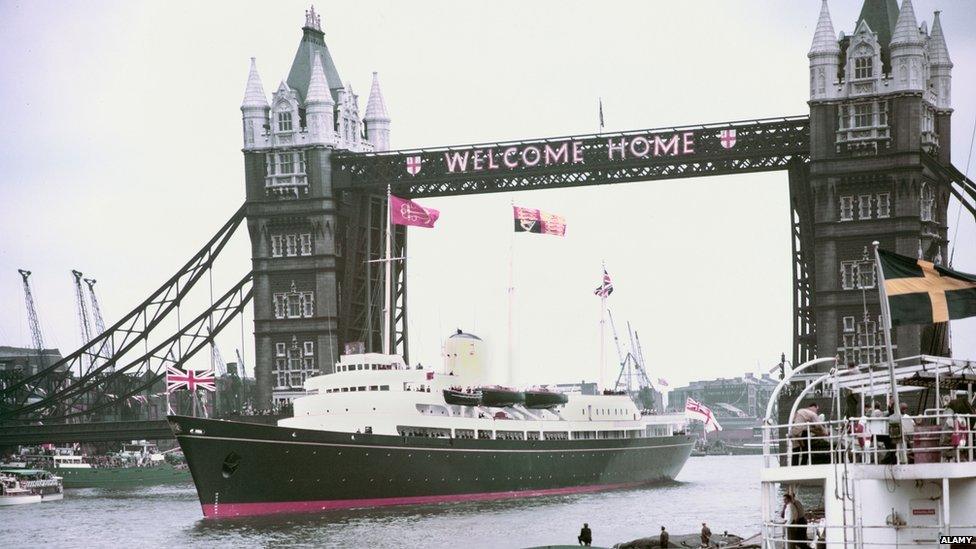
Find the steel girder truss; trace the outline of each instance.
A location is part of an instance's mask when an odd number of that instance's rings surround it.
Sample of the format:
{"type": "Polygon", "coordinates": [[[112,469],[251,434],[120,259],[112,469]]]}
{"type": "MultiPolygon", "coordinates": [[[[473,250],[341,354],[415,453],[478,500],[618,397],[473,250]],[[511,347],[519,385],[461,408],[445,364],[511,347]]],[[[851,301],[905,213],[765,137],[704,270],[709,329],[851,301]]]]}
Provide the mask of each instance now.
{"type": "Polygon", "coordinates": [[[214,261],[246,216],[243,205],[196,254],[146,300],[111,327],[59,361],[5,388],[0,393],[0,419],[22,413],[28,410],[49,409],[55,404],[62,402],[66,394],[74,394],[80,388],[87,390],[98,383],[104,372],[112,370],[123,356],[146,339],[151,331],[176,308],[192,288],[211,268],[214,261]],[[27,401],[33,395],[46,395],[42,399],[27,406],[27,401]],[[73,371],[84,372],[77,380],[63,375],[73,371]],[[87,364],[94,366],[86,369],[87,364]]]}
{"type": "Polygon", "coordinates": [[[789,163],[789,184],[791,231],[791,242],[793,257],[793,350],[792,359],[795,366],[817,357],[814,299],[814,279],[815,271],[813,263],[814,245],[814,208],[809,185],[809,165],[798,158],[789,163]]]}
{"type": "Polygon", "coordinates": [[[793,117],[654,129],[640,131],[564,137],[546,139],[376,153],[338,153],[332,157],[335,189],[382,194],[389,183],[396,195],[410,197],[439,196],[578,186],[786,169],[791,158],[809,156],[809,116],[793,117]],[[578,142],[581,149],[582,162],[545,165],[541,162],[531,168],[520,165],[510,169],[503,164],[503,151],[513,147],[517,149],[553,147],[578,142]],[[610,144],[618,144],[623,140],[664,138],[693,133],[694,151],[686,154],[635,157],[630,151],[623,160],[620,153],[611,157],[610,144]],[[497,169],[451,173],[444,158],[455,153],[473,155],[479,150],[493,158],[497,169]],[[734,141],[723,140],[723,132],[734,132],[734,141]],[[408,166],[423,166],[414,176],[408,171],[408,166]]]}
{"type": "Polygon", "coordinates": [[[181,368],[184,363],[213,342],[215,337],[233,320],[240,314],[253,297],[252,273],[248,273],[226,293],[215,301],[211,306],[164,341],[142,355],[114,371],[92,378],[86,383],[77,382],[53,395],[49,402],[43,401],[26,406],[0,417],[0,419],[41,419],[52,421],[88,416],[102,410],[127,404],[129,398],[149,389],[163,379],[169,366],[181,368]]]}
{"type": "Polygon", "coordinates": [[[954,166],[950,164],[946,165],[942,163],[934,156],[930,154],[923,154],[922,157],[923,164],[937,174],[945,178],[949,183],[950,192],[959,200],[963,207],[967,209],[972,216],[976,219],[976,184],[954,166]]]}

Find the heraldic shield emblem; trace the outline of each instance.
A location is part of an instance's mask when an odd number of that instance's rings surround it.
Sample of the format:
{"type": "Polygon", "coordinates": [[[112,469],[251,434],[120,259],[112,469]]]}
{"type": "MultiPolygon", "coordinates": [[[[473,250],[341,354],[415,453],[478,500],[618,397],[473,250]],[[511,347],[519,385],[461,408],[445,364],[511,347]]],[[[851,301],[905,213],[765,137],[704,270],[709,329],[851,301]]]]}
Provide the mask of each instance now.
{"type": "Polygon", "coordinates": [[[414,176],[418,174],[421,170],[422,166],[422,161],[420,156],[411,156],[406,158],[405,162],[406,166],[406,170],[410,175],[414,176]]]}
{"type": "Polygon", "coordinates": [[[736,143],[736,129],[727,129],[720,132],[718,136],[720,139],[721,146],[726,149],[730,149],[734,147],[736,143]]]}

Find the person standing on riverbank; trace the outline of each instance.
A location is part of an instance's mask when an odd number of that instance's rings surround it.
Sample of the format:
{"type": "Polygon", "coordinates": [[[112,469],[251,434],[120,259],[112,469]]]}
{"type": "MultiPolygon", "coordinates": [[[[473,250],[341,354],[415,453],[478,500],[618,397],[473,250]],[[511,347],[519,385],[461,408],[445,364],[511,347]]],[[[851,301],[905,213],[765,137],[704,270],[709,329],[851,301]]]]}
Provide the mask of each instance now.
{"type": "Polygon", "coordinates": [[[664,526],[661,526],[661,531],[659,543],[659,547],[665,548],[670,546],[669,539],[669,534],[666,530],[664,526]]]}
{"type": "Polygon", "coordinates": [[[708,525],[703,521],[701,532],[701,547],[710,547],[710,538],[712,534],[711,530],[706,526],[708,525]]]}

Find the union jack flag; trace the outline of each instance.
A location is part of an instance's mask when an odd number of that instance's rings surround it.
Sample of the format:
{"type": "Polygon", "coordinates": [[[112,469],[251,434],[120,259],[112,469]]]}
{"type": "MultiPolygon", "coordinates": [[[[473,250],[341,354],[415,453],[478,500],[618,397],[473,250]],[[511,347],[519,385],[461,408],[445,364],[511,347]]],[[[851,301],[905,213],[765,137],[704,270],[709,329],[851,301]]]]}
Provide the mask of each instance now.
{"type": "Polygon", "coordinates": [[[611,278],[604,267],[603,281],[601,285],[594,290],[594,294],[602,298],[606,298],[614,291],[611,278]]]}
{"type": "Polygon", "coordinates": [[[216,382],[214,370],[212,369],[200,372],[192,370],[184,371],[178,368],[171,366],[167,366],[166,383],[167,381],[167,393],[171,393],[177,390],[186,389],[192,392],[199,388],[212,392],[216,392],[216,382]]]}

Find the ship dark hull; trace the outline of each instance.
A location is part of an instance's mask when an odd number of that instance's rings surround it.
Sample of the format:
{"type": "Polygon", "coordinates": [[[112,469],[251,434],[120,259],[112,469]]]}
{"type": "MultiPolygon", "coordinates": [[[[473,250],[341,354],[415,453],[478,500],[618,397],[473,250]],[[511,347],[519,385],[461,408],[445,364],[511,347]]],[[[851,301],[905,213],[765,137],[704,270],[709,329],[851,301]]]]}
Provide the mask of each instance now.
{"type": "Polygon", "coordinates": [[[315,512],[333,509],[554,495],[635,487],[674,479],[685,463],[693,446],[693,436],[628,439],[560,441],[532,441],[447,439],[340,433],[171,416],[171,424],[188,462],[205,517],[211,518],[282,513],[315,512]]]}

